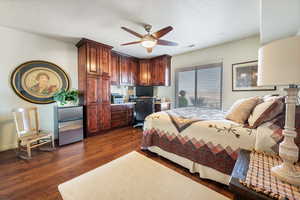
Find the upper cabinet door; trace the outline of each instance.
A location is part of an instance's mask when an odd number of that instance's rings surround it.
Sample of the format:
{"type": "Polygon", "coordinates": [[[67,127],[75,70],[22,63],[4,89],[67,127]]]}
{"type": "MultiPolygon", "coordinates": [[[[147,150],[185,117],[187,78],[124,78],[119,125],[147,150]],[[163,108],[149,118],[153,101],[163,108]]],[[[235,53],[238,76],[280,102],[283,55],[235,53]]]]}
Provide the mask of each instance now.
{"type": "Polygon", "coordinates": [[[146,86],[151,85],[149,79],[150,81],[150,60],[140,60],[139,63],[140,67],[139,65],[139,74],[138,72],[139,78],[139,85],[146,86]]]}
{"type": "Polygon", "coordinates": [[[153,58],[151,61],[151,67],[150,65],[151,73],[151,79],[152,85],[161,86],[170,86],[170,75],[171,77],[170,70],[170,65],[171,57],[166,55],[165,56],[161,56],[156,58],[153,58]]]}
{"type": "Polygon", "coordinates": [[[109,75],[110,73],[110,62],[111,50],[106,48],[101,47],[100,46],[98,55],[100,67],[101,73],[103,75],[109,75]]]}
{"type": "Polygon", "coordinates": [[[110,72],[111,84],[114,85],[119,85],[120,83],[120,69],[119,56],[117,54],[113,53],[111,55],[111,74],[110,72]]]}
{"type": "Polygon", "coordinates": [[[166,86],[170,86],[171,82],[171,56],[163,56],[161,60],[160,61],[159,65],[160,65],[159,69],[159,73],[161,77],[160,78],[160,85],[166,86]]]}
{"type": "Polygon", "coordinates": [[[131,76],[131,85],[136,86],[134,85],[138,85],[138,62],[137,60],[132,58],[131,60],[130,58],[130,62],[131,76]]]}
{"type": "Polygon", "coordinates": [[[131,83],[130,74],[131,74],[129,58],[125,57],[126,56],[121,56],[120,59],[120,84],[123,85],[130,85],[131,83]]]}
{"type": "Polygon", "coordinates": [[[88,59],[86,60],[88,60],[87,69],[87,73],[93,75],[100,75],[100,71],[98,63],[97,52],[98,54],[98,48],[96,46],[92,45],[88,45],[87,50],[88,54],[87,55],[88,59]]]}
{"type": "Polygon", "coordinates": [[[158,73],[160,73],[159,69],[160,67],[159,63],[160,59],[158,58],[153,58],[155,59],[151,59],[150,65],[150,69],[148,70],[150,70],[151,78],[151,85],[158,86],[156,85],[160,85],[160,79],[161,75],[158,73]]]}

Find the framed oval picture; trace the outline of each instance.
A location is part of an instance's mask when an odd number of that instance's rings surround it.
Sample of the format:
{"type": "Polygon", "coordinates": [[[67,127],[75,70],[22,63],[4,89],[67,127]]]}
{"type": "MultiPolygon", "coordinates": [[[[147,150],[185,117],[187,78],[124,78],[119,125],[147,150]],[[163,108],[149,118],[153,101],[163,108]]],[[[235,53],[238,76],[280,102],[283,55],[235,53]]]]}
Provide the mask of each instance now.
{"type": "Polygon", "coordinates": [[[53,95],[58,91],[62,89],[68,90],[70,85],[70,80],[67,74],[58,66],[56,64],[45,61],[35,60],[37,61],[30,61],[22,64],[15,69],[12,74],[11,79],[11,83],[12,87],[18,96],[32,103],[41,104],[48,104],[54,102],[53,95]]]}

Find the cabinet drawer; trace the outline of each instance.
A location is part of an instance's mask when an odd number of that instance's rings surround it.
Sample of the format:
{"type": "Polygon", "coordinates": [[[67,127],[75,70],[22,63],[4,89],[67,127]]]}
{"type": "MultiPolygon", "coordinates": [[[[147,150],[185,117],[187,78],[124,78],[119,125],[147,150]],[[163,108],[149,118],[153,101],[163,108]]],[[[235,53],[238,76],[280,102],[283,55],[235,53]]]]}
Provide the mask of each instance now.
{"type": "Polygon", "coordinates": [[[114,112],[111,114],[111,118],[112,120],[117,119],[125,119],[127,115],[127,113],[123,111],[118,111],[120,112],[114,112]]]}
{"type": "Polygon", "coordinates": [[[66,107],[68,108],[58,108],[58,121],[68,121],[76,119],[81,119],[83,115],[83,107],[68,107],[70,108],[66,107]]]}
{"type": "Polygon", "coordinates": [[[124,105],[113,105],[112,104],[111,109],[112,112],[117,111],[125,111],[126,110],[126,106],[124,105]]]}
{"type": "Polygon", "coordinates": [[[111,126],[112,128],[121,127],[127,125],[127,121],[124,119],[122,120],[112,120],[111,122],[111,126]]]}
{"type": "Polygon", "coordinates": [[[64,131],[78,129],[83,127],[83,120],[76,120],[76,121],[60,122],[58,126],[59,128],[60,133],[62,131],[64,131]]]}
{"type": "Polygon", "coordinates": [[[64,131],[60,131],[59,136],[59,145],[63,145],[68,144],[79,141],[83,140],[83,128],[79,128],[77,129],[73,129],[64,131]]]}

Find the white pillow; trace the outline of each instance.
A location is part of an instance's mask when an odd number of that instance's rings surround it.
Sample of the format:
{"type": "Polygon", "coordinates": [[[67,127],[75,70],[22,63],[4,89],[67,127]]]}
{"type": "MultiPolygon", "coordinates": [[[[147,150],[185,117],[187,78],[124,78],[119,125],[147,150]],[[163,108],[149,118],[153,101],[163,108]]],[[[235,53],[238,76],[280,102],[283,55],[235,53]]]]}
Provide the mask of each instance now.
{"type": "Polygon", "coordinates": [[[249,117],[252,111],[256,105],[260,102],[260,98],[258,97],[253,97],[245,99],[240,99],[235,102],[227,113],[225,117],[225,119],[227,119],[241,124],[245,124],[249,117]]]}

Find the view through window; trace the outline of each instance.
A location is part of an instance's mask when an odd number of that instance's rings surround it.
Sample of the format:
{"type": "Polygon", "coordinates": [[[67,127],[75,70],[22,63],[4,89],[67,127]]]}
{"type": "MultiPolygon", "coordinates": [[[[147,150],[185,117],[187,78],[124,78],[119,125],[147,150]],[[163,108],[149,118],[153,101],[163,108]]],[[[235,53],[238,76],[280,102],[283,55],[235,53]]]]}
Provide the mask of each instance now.
{"type": "Polygon", "coordinates": [[[211,64],[203,66],[196,67],[190,68],[184,68],[176,71],[176,107],[182,107],[195,106],[205,108],[217,109],[221,109],[222,89],[222,62],[217,64],[211,64]]]}

